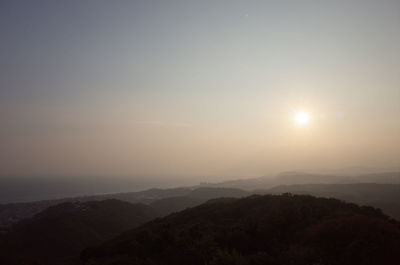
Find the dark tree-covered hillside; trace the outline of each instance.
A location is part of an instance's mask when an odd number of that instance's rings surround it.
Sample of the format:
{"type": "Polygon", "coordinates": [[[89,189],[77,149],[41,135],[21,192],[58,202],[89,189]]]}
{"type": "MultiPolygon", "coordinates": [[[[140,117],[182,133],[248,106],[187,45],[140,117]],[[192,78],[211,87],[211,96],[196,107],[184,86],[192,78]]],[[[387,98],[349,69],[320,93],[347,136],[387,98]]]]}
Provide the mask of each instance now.
{"type": "Polygon", "coordinates": [[[400,263],[400,228],[399,223],[382,214],[380,210],[369,207],[363,207],[333,199],[316,198],[311,196],[286,194],[282,195],[251,196],[243,199],[217,200],[153,221],[118,237],[98,247],[86,249],[81,257],[84,264],[121,265],[125,264],[160,265],[189,264],[194,265],[266,265],[270,264],[283,265],[308,265],[312,264],[329,265],[391,265],[400,263]]]}
{"type": "Polygon", "coordinates": [[[142,204],[133,204],[116,200],[105,200],[103,201],[64,203],[51,207],[29,219],[20,222],[12,227],[12,231],[3,237],[3,260],[19,260],[36,260],[42,264],[56,264],[74,260],[78,256],[81,251],[87,247],[99,244],[118,235],[122,232],[133,228],[157,217],[157,213],[150,207],[142,204]]]}

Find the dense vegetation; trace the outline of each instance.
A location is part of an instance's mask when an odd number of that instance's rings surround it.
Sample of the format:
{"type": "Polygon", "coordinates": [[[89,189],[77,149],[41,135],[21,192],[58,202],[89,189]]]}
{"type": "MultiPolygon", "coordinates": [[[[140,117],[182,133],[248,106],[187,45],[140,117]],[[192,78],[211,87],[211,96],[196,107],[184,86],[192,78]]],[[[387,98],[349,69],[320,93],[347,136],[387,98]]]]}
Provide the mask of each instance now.
{"type": "Polygon", "coordinates": [[[335,198],[349,202],[351,202],[362,205],[368,205],[382,209],[384,213],[400,221],[400,184],[385,184],[363,183],[359,183],[357,184],[313,184],[291,185],[285,185],[272,188],[263,192],[270,194],[280,194],[284,193],[301,194],[306,194],[321,197],[335,198]]]}
{"type": "Polygon", "coordinates": [[[272,195],[247,197],[243,199],[217,200],[153,221],[120,236],[99,247],[89,248],[82,253],[82,260],[88,265],[100,264],[119,265],[127,264],[154,265],[186,264],[197,265],[252,265],[285,264],[306,265],[312,264],[339,265],[391,265],[400,263],[400,224],[383,215],[380,210],[369,207],[362,207],[332,199],[317,198],[310,196],[286,194],[282,196],[272,195]]]}
{"type": "MultiPolygon", "coordinates": [[[[77,257],[84,248],[101,243],[115,236],[124,231],[131,229],[152,219],[157,216],[156,212],[148,206],[141,204],[133,204],[116,200],[105,200],[103,201],[64,203],[51,207],[29,219],[23,221],[13,226],[12,231],[3,238],[3,259],[15,260],[15,257],[23,257],[27,260],[36,260],[43,264],[55,264],[61,262],[66,262],[77,257]],[[6,249],[6,256],[4,253],[6,249]]],[[[10,262],[2,263],[0,259],[0,264],[8,264],[10,262]]]]}

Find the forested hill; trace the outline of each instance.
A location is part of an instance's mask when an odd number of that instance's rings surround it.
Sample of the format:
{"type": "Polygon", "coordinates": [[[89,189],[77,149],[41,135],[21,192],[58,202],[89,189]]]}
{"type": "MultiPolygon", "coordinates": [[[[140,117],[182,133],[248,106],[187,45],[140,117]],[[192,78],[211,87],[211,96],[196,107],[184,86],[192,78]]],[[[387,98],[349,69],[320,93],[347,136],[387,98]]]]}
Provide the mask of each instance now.
{"type": "Polygon", "coordinates": [[[400,184],[386,184],[364,183],[359,183],[357,184],[313,184],[291,185],[278,186],[264,191],[265,194],[280,194],[284,193],[301,194],[305,194],[320,197],[334,198],[362,205],[368,205],[382,209],[384,213],[400,221],[400,184]]]}
{"type": "Polygon", "coordinates": [[[77,257],[81,251],[87,247],[99,244],[118,235],[122,232],[136,227],[157,217],[157,213],[149,206],[142,204],[133,204],[126,202],[115,200],[103,200],[105,201],[82,202],[69,202],[50,207],[32,218],[20,222],[12,227],[12,231],[3,238],[3,245],[0,244],[2,251],[0,255],[0,264],[8,265],[12,261],[16,264],[64,264],[64,262],[72,262],[77,257]],[[2,259],[7,260],[7,263],[2,263],[2,259]],[[34,263],[35,259],[38,263],[34,263]]]}
{"type": "Polygon", "coordinates": [[[400,263],[400,224],[381,213],[377,208],[363,207],[333,199],[316,198],[308,195],[286,195],[277,195],[253,196],[242,199],[234,199],[214,200],[196,207],[155,220],[128,232],[98,247],[86,249],[80,257],[85,264],[120,265],[129,264],[152,265],[173,265],[178,264],[207,265],[273,265],[307,265],[311,264],[330,265],[391,265],[400,263]]]}

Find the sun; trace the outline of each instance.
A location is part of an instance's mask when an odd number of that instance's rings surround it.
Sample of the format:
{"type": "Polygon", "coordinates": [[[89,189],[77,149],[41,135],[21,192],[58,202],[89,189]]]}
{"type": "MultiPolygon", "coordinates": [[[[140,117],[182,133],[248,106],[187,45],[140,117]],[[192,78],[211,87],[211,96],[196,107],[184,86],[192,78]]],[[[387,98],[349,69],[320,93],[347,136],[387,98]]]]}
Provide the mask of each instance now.
{"type": "Polygon", "coordinates": [[[304,127],[310,124],[312,118],[310,113],[307,111],[299,111],[295,113],[293,119],[294,123],[298,126],[304,127]]]}

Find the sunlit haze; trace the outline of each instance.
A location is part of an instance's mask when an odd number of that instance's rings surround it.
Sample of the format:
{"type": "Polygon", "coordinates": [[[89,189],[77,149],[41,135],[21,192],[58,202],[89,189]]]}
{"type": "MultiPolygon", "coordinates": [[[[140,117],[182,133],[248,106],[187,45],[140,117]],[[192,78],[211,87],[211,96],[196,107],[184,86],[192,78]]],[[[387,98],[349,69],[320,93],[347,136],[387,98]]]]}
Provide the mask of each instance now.
{"type": "Polygon", "coordinates": [[[400,166],[400,1],[383,0],[313,1],[54,1],[0,1],[0,176],[149,176],[169,178],[179,177],[194,182],[271,175],[284,171],[325,171],[357,167],[390,169],[400,166]]]}
{"type": "Polygon", "coordinates": [[[294,114],[294,122],[297,124],[295,125],[304,126],[310,125],[309,124],[311,120],[311,116],[309,112],[305,111],[299,111],[294,114]]]}

